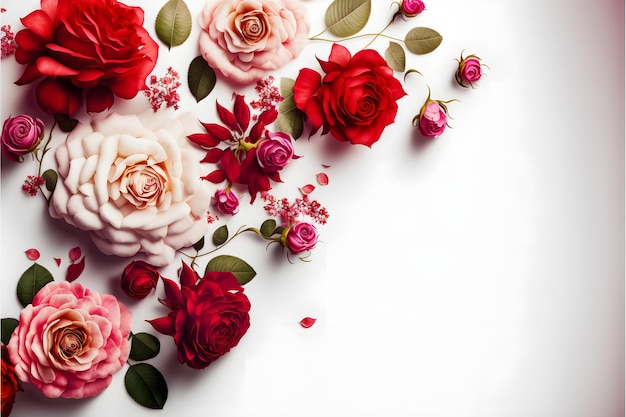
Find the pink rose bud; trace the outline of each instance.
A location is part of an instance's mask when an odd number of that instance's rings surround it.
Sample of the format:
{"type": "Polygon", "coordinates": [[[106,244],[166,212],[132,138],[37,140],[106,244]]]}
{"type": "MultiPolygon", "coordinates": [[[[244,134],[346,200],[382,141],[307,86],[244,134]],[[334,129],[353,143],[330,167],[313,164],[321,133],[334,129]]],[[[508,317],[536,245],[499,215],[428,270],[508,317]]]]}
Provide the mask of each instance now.
{"type": "Polygon", "coordinates": [[[403,0],[400,6],[400,10],[403,15],[407,17],[414,17],[421,13],[425,8],[424,3],[420,0],[403,0]]]}
{"type": "Polygon", "coordinates": [[[229,190],[217,190],[214,195],[212,199],[213,203],[220,212],[224,214],[233,215],[238,212],[239,204],[239,200],[237,196],[232,191],[228,189],[229,190]]]}
{"type": "Polygon", "coordinates": [[[458,84],[466,88],[470,86],[474,87],[473,83],[477,82],[481,78],[482,74],[482,70],[481,65],[480,58],[474,55],[470,55],[464,59],[462,55],[460,60],[457,70],[455,74],[455,78],[458,84]]]}
{"type": "Polygon", "coordinates": [[[287,229],[285,237],[285,242],[283,246],[286,246],[295,255],[314,248],[317,242],[318,233],[316,229],[313,225],[306,222],[299,222],[287,229]]]}
{"type": "Polygon", "coordinates": [[[292,145],[291,138],[288,134],[281,132],[272,133],[268,131],[266,134],[266,138],[260,141],[256,150],[256,157],[260,167],[266,173],[279,171],[287,165],[294,155],[294,150],[292,145]]]}
{"type": "Polygon", "coordinates": [[[1,148],[6,158],[12,161],[21,161],[23,155],[30,153],[37,147],[44,135],[44,124],[42,120],[26,115],[20,115],[13,118],[9,116],[4,123],[1,138],[1,148]]]}
{"type": "Polygon", "coordinates": [[[446,127],[447,123],[447,112],[445,107],[438,101],[427,99],[426,103],[422,106],[420,113],[414,117],[413,122],[414,126],[417,126],[421,135],[429,138],[436,137],[442,134],[446,127]]]}

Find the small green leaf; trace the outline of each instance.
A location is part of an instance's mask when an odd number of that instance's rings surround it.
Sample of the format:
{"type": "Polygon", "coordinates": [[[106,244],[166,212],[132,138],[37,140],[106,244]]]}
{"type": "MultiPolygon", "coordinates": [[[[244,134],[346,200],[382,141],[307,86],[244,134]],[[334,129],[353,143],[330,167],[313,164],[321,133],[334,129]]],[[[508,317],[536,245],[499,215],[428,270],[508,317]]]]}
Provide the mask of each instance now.
{"type": "Polygon", "coordinates": [[[291,96],[285,98],[279,105],[279,115],[277,119],[277,126],[278,130],[288,134],[295,139],[297,139],[302,135],[304,128],[304,113],[297,108],[292,94],[291,96]]]}
{"type": "Polygon", "coordinates": [[[406,64],[406,58],[404,48],[396,42],[390,42],[389,46],[385,52],[385,58],[389,66],[395,71],[404,72],[406,64]]]}
{"type": "Polygon", "coordinates": [[[183,0],[169,0],[160,10],[157,15],[155,23],[155,27],[156,33],[160,40],[165,43],[168,48],[180,45],[188,38],[191,32],[192,24],[192,16],[186,4],[183,0]]]}
{"type": "Polygon", "coordinates": [[[410,52],[420,55],[429,53],[435,50],[442,42],[442,36],[436,31],[432,29],[424,27],[417,27],[410,30],[405,37],[405,45],[410,52]]]}
{"type": "Polygon", "coordinates": [[[156,357],[160,350],[160,344],[159,339],[152,335],[147,333],[137,333],[132,336],[131,342],[130,359],[137,361],[144,361],[156,357]]]}
{"type": "Polygon", "coordinates": [[[276,228],[276,221],[273,219],[266,219],[262,224],[260,228],[261,234],[266,237],[270,237],[273,235],[276,228]]]}
{"type": "Polygon", "coordinates": [[[371,11],[371,0],[335,0],[330,5],[326,11],[325,16],[325,23],[328,30],[335,35],[341,37],[348,37],[354,35],[364,28],[369,19],[371,11]]]}
{"type": "Polygon", "coordinates": [[[191,92],[197,102],[198,102],[207,97],[214,88],[217,80],[215,72],[207,63],[202,56],[197,56],[192,61],[188,70],[188,85],[191,92]]]}
{"type": "Polygon", "coordinates": [[[53,281],[53,278],[50,272],[45,268],[37,263],[35,263],[23,273],[17,283],[17,296],[20,302],[24,307],[31,303],[36,293],[47,284],[53,281]]]}
{"type": "Polygon", "coordinates": [[[224,225],[217,228],[213,234],[213,235],[212,239],[215,246],[219,246],[223,244],[227,241],[229,234],[228,229],[226,225],[224,225]]]}
{"type": "Polygon", "coordinates": [[[293,87],[295,84],[295,80],[290,78],[284,77],[282,77],[280,81],[280,94],[285,98],[290,97],[288,96],[293,96],[293,87]]]}
{"type": "Polygon", "coordinates": [[[79,121],[76,119],[69,118],[68,116],[60,114],[55,114],[55,120],[57,123],[60,129],[64,132],[71,132],[77,125],[79,121]]]}
{"type": "Polygon", "coordinates": [[[193,245],[193,248],[197,251],[199,251],[204,247],[205,241],[204,235],[202,238],[193,245]]]}
{"type": "Polygon", "coordinates": [[[45,181],[45,185],[48,191],[53,192],[56,187],[57,182],[58,178],[58,174],[54,170],[50,169],[47,169],[47,170],[43,172],[42,177],[45,181]]]}
{"type": "Polygon", "coordinates": [[[252,280],[256,274],[256,272],[251,266],[241,259],[230,255],[220,255],[210,260],[207,265],[205,272],[232,272],[236,277],[240,285],[244,285],[252,280]]]}
{"type": "Polygon", "coordinates": [[[19,320],[12,318],[2,318],[0,323],[1,329],[1,340],[4,345],[7,345],[15,329],[19,324],[19,320]]]}
{"type": "Polygon", "coordinates": [[[153,409],[162,409],[167,399],[168,393],[168,389],[167,384],[162,374],[152,365],[144,363],[131,365],[127,371],[125,377],[125,387],[132,399],[142,406],[153,409]]]}

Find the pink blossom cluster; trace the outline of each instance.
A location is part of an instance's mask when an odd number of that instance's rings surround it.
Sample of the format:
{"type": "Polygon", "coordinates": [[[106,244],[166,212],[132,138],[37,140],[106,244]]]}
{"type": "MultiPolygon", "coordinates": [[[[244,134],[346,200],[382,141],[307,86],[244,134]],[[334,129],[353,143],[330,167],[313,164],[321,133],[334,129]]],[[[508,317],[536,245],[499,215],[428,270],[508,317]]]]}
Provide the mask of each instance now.
{"type": "MultiPolygon", "coordinates": [[[[279,88],[274,85],[275,79],[272,75],[258,81],[257,81],[255,89],[259,96],[259,100],[252,101],[250,104],[252,108],[261,112],[275,110],[277,104],[284,100],[284,99],[280,93],[279,88]]],[[[258,116],[254,115],[252,120],[257,120],[258,116]]]]}
{"type": "Polygon", "coordinates": [[[143,90],[144,94],[149,100],[154,111],[159,110],[162,104],[166,102],[166,107],[172,107],[177,110],[179,107],[180,96],[177,90],[181,85],[178,72],[169,67],[165,76],[159,79],[155,75],[151,75],[148,87],[143,90]]]}
{"type": "Polygon", "coordinates": [[[318,201],[310,199],[308,195],[305,195],[301,198],[296,198],[294,202],[290,202],[287,198],[278,199],[265,191],[261,196],[265,203],[264,208],[270,216],[280,218],[283,225],[287,225],[299,222],[302,217],[306,216],[310,218],[315,222],[322,225],[327,223],[329,214],[326,208],[321,205],[318,201]]]}
{"type": "Polygon", "coordinates": [[[27,178],[22,186],[22,190],[23,190],[31,196],[36,196],[38,192],[40,186],[44,185],[45,181],[42,176],[38,176],[28,175],[27,178]]]}
{"type": "Polygon", "coordinates": [[[14,53],[16,46],[15,40],[14,38],[15,36],[12,30],[11,25],[2,25],[0,28],[0,57],[4,58],[4,57],[12,55],[14,53]]]}

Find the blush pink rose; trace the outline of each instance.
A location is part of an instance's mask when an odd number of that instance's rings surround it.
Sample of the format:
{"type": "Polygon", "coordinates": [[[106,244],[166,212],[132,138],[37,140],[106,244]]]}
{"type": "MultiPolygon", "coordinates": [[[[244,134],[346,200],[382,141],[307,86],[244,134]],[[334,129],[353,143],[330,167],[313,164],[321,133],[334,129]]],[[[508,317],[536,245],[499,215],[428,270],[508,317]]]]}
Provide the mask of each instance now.
{"type": "Polygon", "coordinates": [[[400,8],[403,15],[407,17],[414,17],[421,13],[425,8],[424,3],[420,0],[403,0],[400,8]]]}
{"type": "Polygon", "coordinates": [[[233,215],[237,213],[239,209],[239,200],[235,193],[230,190],[224,190],[218,189],[215,193],[212,199],[213,203],[220,212],[224,214],[233,215]]]}
{"type": "Polygon", "coordinates": [[[421,135],[425,137],[437,137],[443,133],[447,125],[447,113],[438,101],[427,100],[420,112],[414,119],[413,122],[418,129],[421,135]]]}
{"type": "Polygon", "coordinates": [[[199,21],[202,31],[199,38],[199,45],[201,54],[211,67],[218,69],[225,77],[242,84],[255,82],[263,78],[267,73],[283,66],[299,55],[305,47],[309,31],[309,26],[306,16],[306,9],[300,0],[208,0],[200,16],[199,21]]]}
{"type": "Polygon", "coordinates": [[[257,147],[256,156],[259,165],[264,172],[275,172],[280,170],[285,167],[294,156],[294,151],[291,138],[288,134],[281,132],[266,132],[266,138],[260,141],[257,147]]]}
{"type": "Polygon", "coordinates": [[[114,373],[120,370],[128,358],[130,350],[129,336],[132,319],[132,313],[112,295],[101,294],[85,288],[80,284],[63,281],[53,281],[41,289],[35,296],[32,303],[21,311],[18,324],[7,347],[18,378],[35,386],[47,397],[83,398],[97,395],[110,385],[114,373]]]}
{"type": "Polygon", "coordinates": [[[30,153],[37,147],[44,135],[44,122],[38,118],[34,118],[28,115],[19,115],[15,117],[8,116],[3,125],[1,137],[1,149],[6,158],[12,161],[20,161],[23,155],[30,153]]]}
{"type": "Polygon", "coordinates": [[[299,222],[287,229],[285,237],[284,244],[293,254],[298,254],[314,248],[317,242],[318,234],[316,229],[312,224],[305,222],[299,222]]]}
{"type": "Polygon", "coordinates": [[[470,55],[465,58],[461,55],[455,76],[456,82],[463,87],[474,87],[474,83],[480,80],[482,76],[482,66],[479,58],[474,55],[470,55]]]}

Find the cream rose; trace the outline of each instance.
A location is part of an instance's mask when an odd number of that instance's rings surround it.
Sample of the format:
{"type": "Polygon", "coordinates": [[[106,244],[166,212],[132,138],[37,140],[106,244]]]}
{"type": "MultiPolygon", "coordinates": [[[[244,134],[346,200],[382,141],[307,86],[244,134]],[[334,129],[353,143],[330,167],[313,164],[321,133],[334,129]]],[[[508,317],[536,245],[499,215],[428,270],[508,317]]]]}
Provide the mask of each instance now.
{"type": "Polygon", "coordinates": [[[171,262],[177,250],[195,244],[207,231],[206,211],[210,205],[212,192],[210,183],[199,178],[209,172],[199,162],[204,154],[192,145],[187,136],[202,130],[195,118],[190,112],[174,119],[150,112],[137,115],[121,115],[114,113],[104,119],[78,125],[56,152],[59,180],[51,200],[49,210],[52,217],[64,219],[67,223],[89,232],[95,244],[103,253],[126,257],[141,253],[145,254],[145,261],[156,266],[163,266],[171,262]]]}
{"type": "Polygon", "coordinates": [[[199,39],[200,51],[204,58],[212,67],[217,69],[226,77],[243,84],[251,83],[262,79],[267,73],[284,65],[299,55],[306,45],[309,31],[309,26],[306,16],[306,8],[299,0],[208,0],[199,18],[202,29],[199,39]]]}

